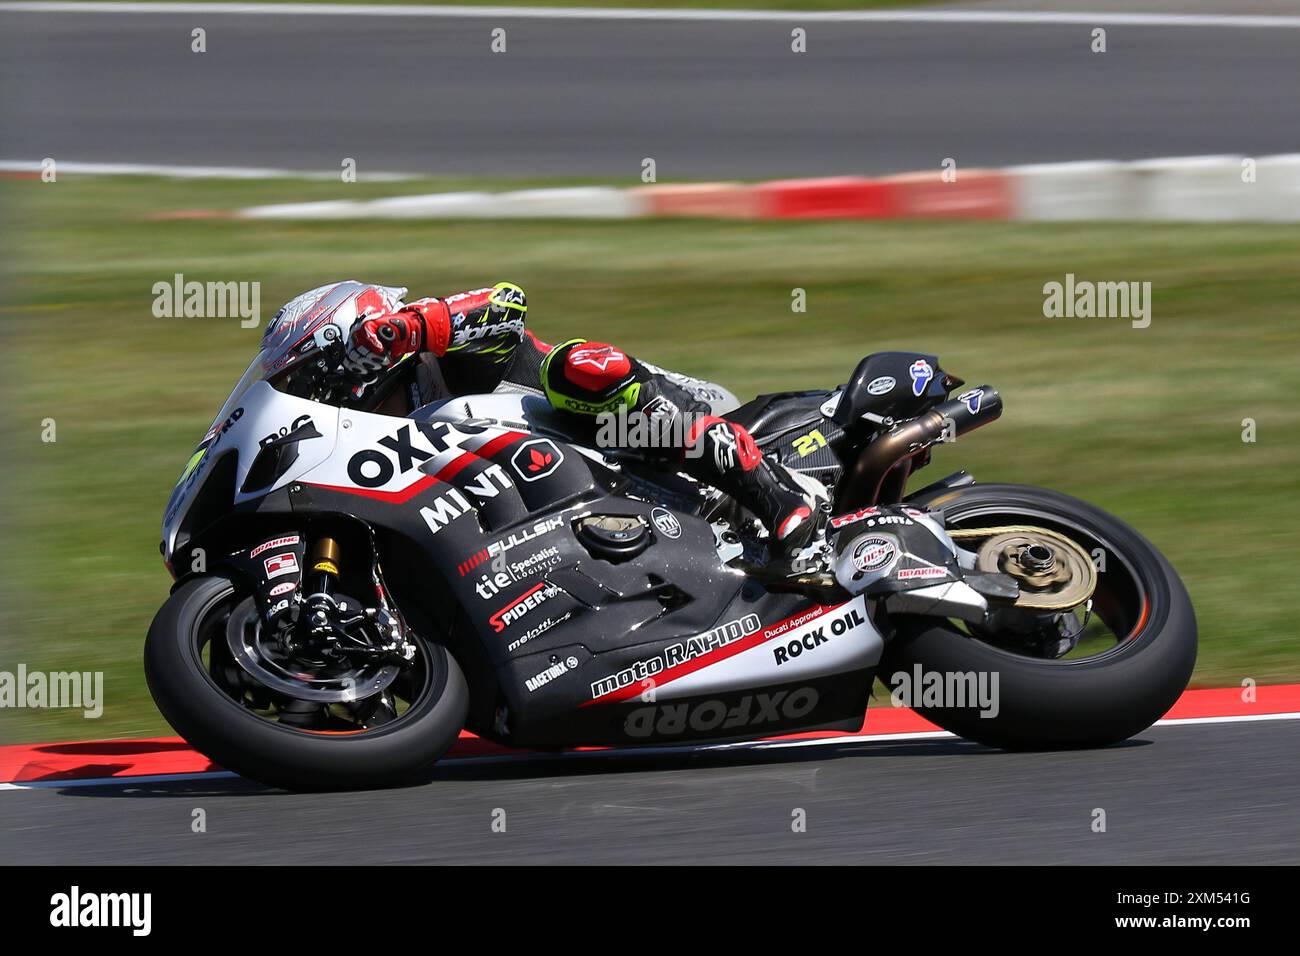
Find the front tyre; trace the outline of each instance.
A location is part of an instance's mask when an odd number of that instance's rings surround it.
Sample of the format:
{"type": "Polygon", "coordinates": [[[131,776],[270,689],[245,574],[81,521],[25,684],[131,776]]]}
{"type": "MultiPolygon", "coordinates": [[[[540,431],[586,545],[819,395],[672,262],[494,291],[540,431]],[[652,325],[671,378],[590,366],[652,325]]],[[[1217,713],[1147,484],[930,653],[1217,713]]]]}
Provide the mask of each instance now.
{"type": "Polygon", "coordinates": [[[233,615],[237,618],[252,600],[231,580],[218,575],[189,580],[176,589],[154,618],[145,643],[145,676],[154,700],[169,724],[189,743],[219,765],[268,785],[298,790],[357,789],[395,785],[420,779],[447,750],[463,728],[468,706],[468,691],[462,671],[446,649],[412,634],[419,650],[417,664],[403,686],[406,698],[395,707],[396,693],[370,709],[371,719],[352,725],[322,709],[322,720],[304,721],[301,703],[250,684],[225,651],[224,638],[233,615]]]}
{"type": "Polygon", "coordinates": [[[898,672],[913,674],[918,666],[925,672],[998,675],[996,715],[984,717],[978,707],[917,707],[919,712],[947,730],[970,740],[1007,749],[1038,749],[1100,746],[1124,740],[1146,729],[1166,713],[1186,687],[1196,660],[1197,629],[1192,604],[1176,572],[1152,544],[1117,518],[1083,501],[1052,491],[1028,486],[989,484],[938,492],[911,503],[943,512],[948,530],[973,530],[1010,525],[1041,527],[1068,537],[1101,561],[1090,613],[1109,641],[1084,641],[1074,654],[1054,658],[1034,655],[1003,635],[962,629],[952,623],[928,618],[900,618],[897,638],[888,645],[881,673],[886,679],[898,672]]]}

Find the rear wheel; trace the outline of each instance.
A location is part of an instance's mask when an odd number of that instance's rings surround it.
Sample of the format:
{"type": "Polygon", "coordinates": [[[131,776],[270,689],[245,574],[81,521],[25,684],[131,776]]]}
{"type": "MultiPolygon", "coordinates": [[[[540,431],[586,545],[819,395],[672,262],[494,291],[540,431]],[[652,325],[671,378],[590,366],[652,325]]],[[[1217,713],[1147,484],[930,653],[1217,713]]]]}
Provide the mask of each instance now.
{"type": "Polygon", "coordinates": [[[323,668],[322,661],[278,656],[270,642],[262,639],[252,598],[226,577],[207,576],[182,583],[158,612],[145,642],[145,679],[161,713],[182,737],[216,763],[250,778],[288,789],[353,789],[392,785],[418,779],[447,751],[463,727],[468,705],[468,690],[460,668],[446,649],[412,634],[416,657],[399,668],[369,663],[352,671],[323,668]]]}
{"type": "Polygon", "coordinates": [[[983,561],[998,562],[1002,550],[1025,562],[1009,570],[1021,578],[1021,594],[1030,594],[1043,582],[1032,577],[1052,553],[1075,561],[1074,577],[1062,573],[1059,585],[1043,586],[1034,596],[1040,608],[1012,611],[984,629],[928,618],[898,618],[898,633],[887,647],[880,674],[888,681],[895,673],[984,674],[997,682],[996,708],[941,706],[916,708],[937,724],[965,738],[1002,748],[1025,749],[1098,746],[1119,741],[1141,732],[1166,713],[1187,685],[1195,663],[1197,635],[1194,611],[1184,587],[1168,561],[1142,536],[1103,510],[1055,491],[1016,485],[974,485],[914,500],[914,505],[942,511],[948,528],[962,547],[982,552],[983,561]],[[1095,559],[1096,573],[1086,589],[1088,601],[1070,610],[1044,614],[1040,607],[1073,600],[1080,585],[1079,553],[1095,559]],[[1052,626],[1022,626],[1025,620],[1053,621],[1052,626]]]}

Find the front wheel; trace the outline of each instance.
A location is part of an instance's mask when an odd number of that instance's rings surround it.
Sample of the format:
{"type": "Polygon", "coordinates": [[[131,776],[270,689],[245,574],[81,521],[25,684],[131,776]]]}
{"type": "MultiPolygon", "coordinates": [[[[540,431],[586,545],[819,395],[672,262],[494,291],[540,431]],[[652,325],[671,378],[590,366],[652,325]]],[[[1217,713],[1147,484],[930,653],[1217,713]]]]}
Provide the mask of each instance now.
{"type": "Polygon", "coordinates": [[[919,712],[947,730],[974,741],[1011,750],[1102,746],[1139,734],[1166,713],[1186,687],[1196,660],[1197,629],[1192,604],[1174,569],[1152,544],[1117,518],[1089,504],[1057,492],[1028,486],[989,484],[942,491],[911,503],[942,512],[948,529],[963,548],[977,546],[986,528],[1005,541],[1018,540],[1007,528],[1021,529],[1029,542],[1036,528],[1043,543],[1066,538],[1094,560],[1097,572],[1088,602],[1069,613],[1057,614],[1051,641],[1031,640],[1032,630],[966,627],[930,618],[899,618],[896,638],[888,645],[881,672],[886,681],[896,673],[982,674],[997,691],[994,707],[918,706],[919,712]],[[1056,640],[1063,631],[1071,634],[1068,652],[1056,640]]]}
{"type": "Polygon", "coordinates": [[[208,575],[182,583],[158,612],[146,638],[144,661],[147,684],[162,715],[186,741],[221,766],[261,782],[288,789],[359,789],[404,783],[419,778],[447,751],[462,729],[468,706],[468,689],[460,668],[446,649],[412,634],[418,653],[397,677],[360,670],[354,674],[325,671],[319,661],[274,660],[269,653],[259,654],[257,616],[252,600],[232,579],[208,575]],[[366,688],[383,684],[381,691],[367,695],[366,688]]]}

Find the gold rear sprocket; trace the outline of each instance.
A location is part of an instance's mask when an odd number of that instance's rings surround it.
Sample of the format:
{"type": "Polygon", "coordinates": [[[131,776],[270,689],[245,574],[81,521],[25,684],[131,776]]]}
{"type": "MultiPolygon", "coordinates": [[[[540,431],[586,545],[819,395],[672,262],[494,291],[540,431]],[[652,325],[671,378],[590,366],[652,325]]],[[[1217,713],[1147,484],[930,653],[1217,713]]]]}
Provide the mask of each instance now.
{"type": "Polygon", "coordinates": [[[1067,610],[1080,606],[1091,598],[1097,583],[1097,572],[1091,556],[1078,544],[1064,535],[1044,528],[1011,525],[976,529],[952,529],[947,532],[954,541],[972,541],[984,538],[977,551],[977,571],[1007,574],[1018,582],[1021,591],[1014,606],[1042,610],[1067,610]]]}

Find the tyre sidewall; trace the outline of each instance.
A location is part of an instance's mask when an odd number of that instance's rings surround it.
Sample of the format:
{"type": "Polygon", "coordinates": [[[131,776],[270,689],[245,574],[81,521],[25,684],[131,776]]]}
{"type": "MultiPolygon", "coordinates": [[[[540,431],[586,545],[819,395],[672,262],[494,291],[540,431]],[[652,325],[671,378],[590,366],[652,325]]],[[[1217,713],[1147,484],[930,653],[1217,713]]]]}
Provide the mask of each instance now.
{"type": "Polygon", "coordinates": [[[265,783],[293,789],[334,789],[388,786],[420,778],[447,751],[462,729],[468,706],[468,692],[461,669],[445,648],[416,637],[434,672],[433,686],[391,727],[378,727],[359,734],[313,734],[283,727],[251,712],[223,692],[205,671],[193,638],[202,618],[239,589],[234,581],[217,575],[187,581],[176,589],[154,618],[145,645],[145,677],[162,715],[186,741],[221,766],[265,783]]]}
{"type": "Polygon", "coordinates": [[[1038,660],[1014,654],[970,638],[947,622],[923,618],[900,618],[898,632],[887,647],[881,674],[886,682],[899,670],[913,676],[917,664],[926,672],[997,673],[999,709],[995,717],[982,717],[976,708],[918,708],[927,717],[966,738],[1009,748],[1090,746],[1116,742],[1140,732],[1166,713],[1186,687],[1196,660],[1196,621],[1185,589],[1168,561],[1141,535],[1099,508],[1057,492],[1017,485],[977,485],[936,494],[912,503],[944,511],[951,521],[984,507],[1027,507],[1061,515],[1125,553],[1149,603],[1146,620],[1138,633],[1106,655],[1075,661],[1038,660]]]}

